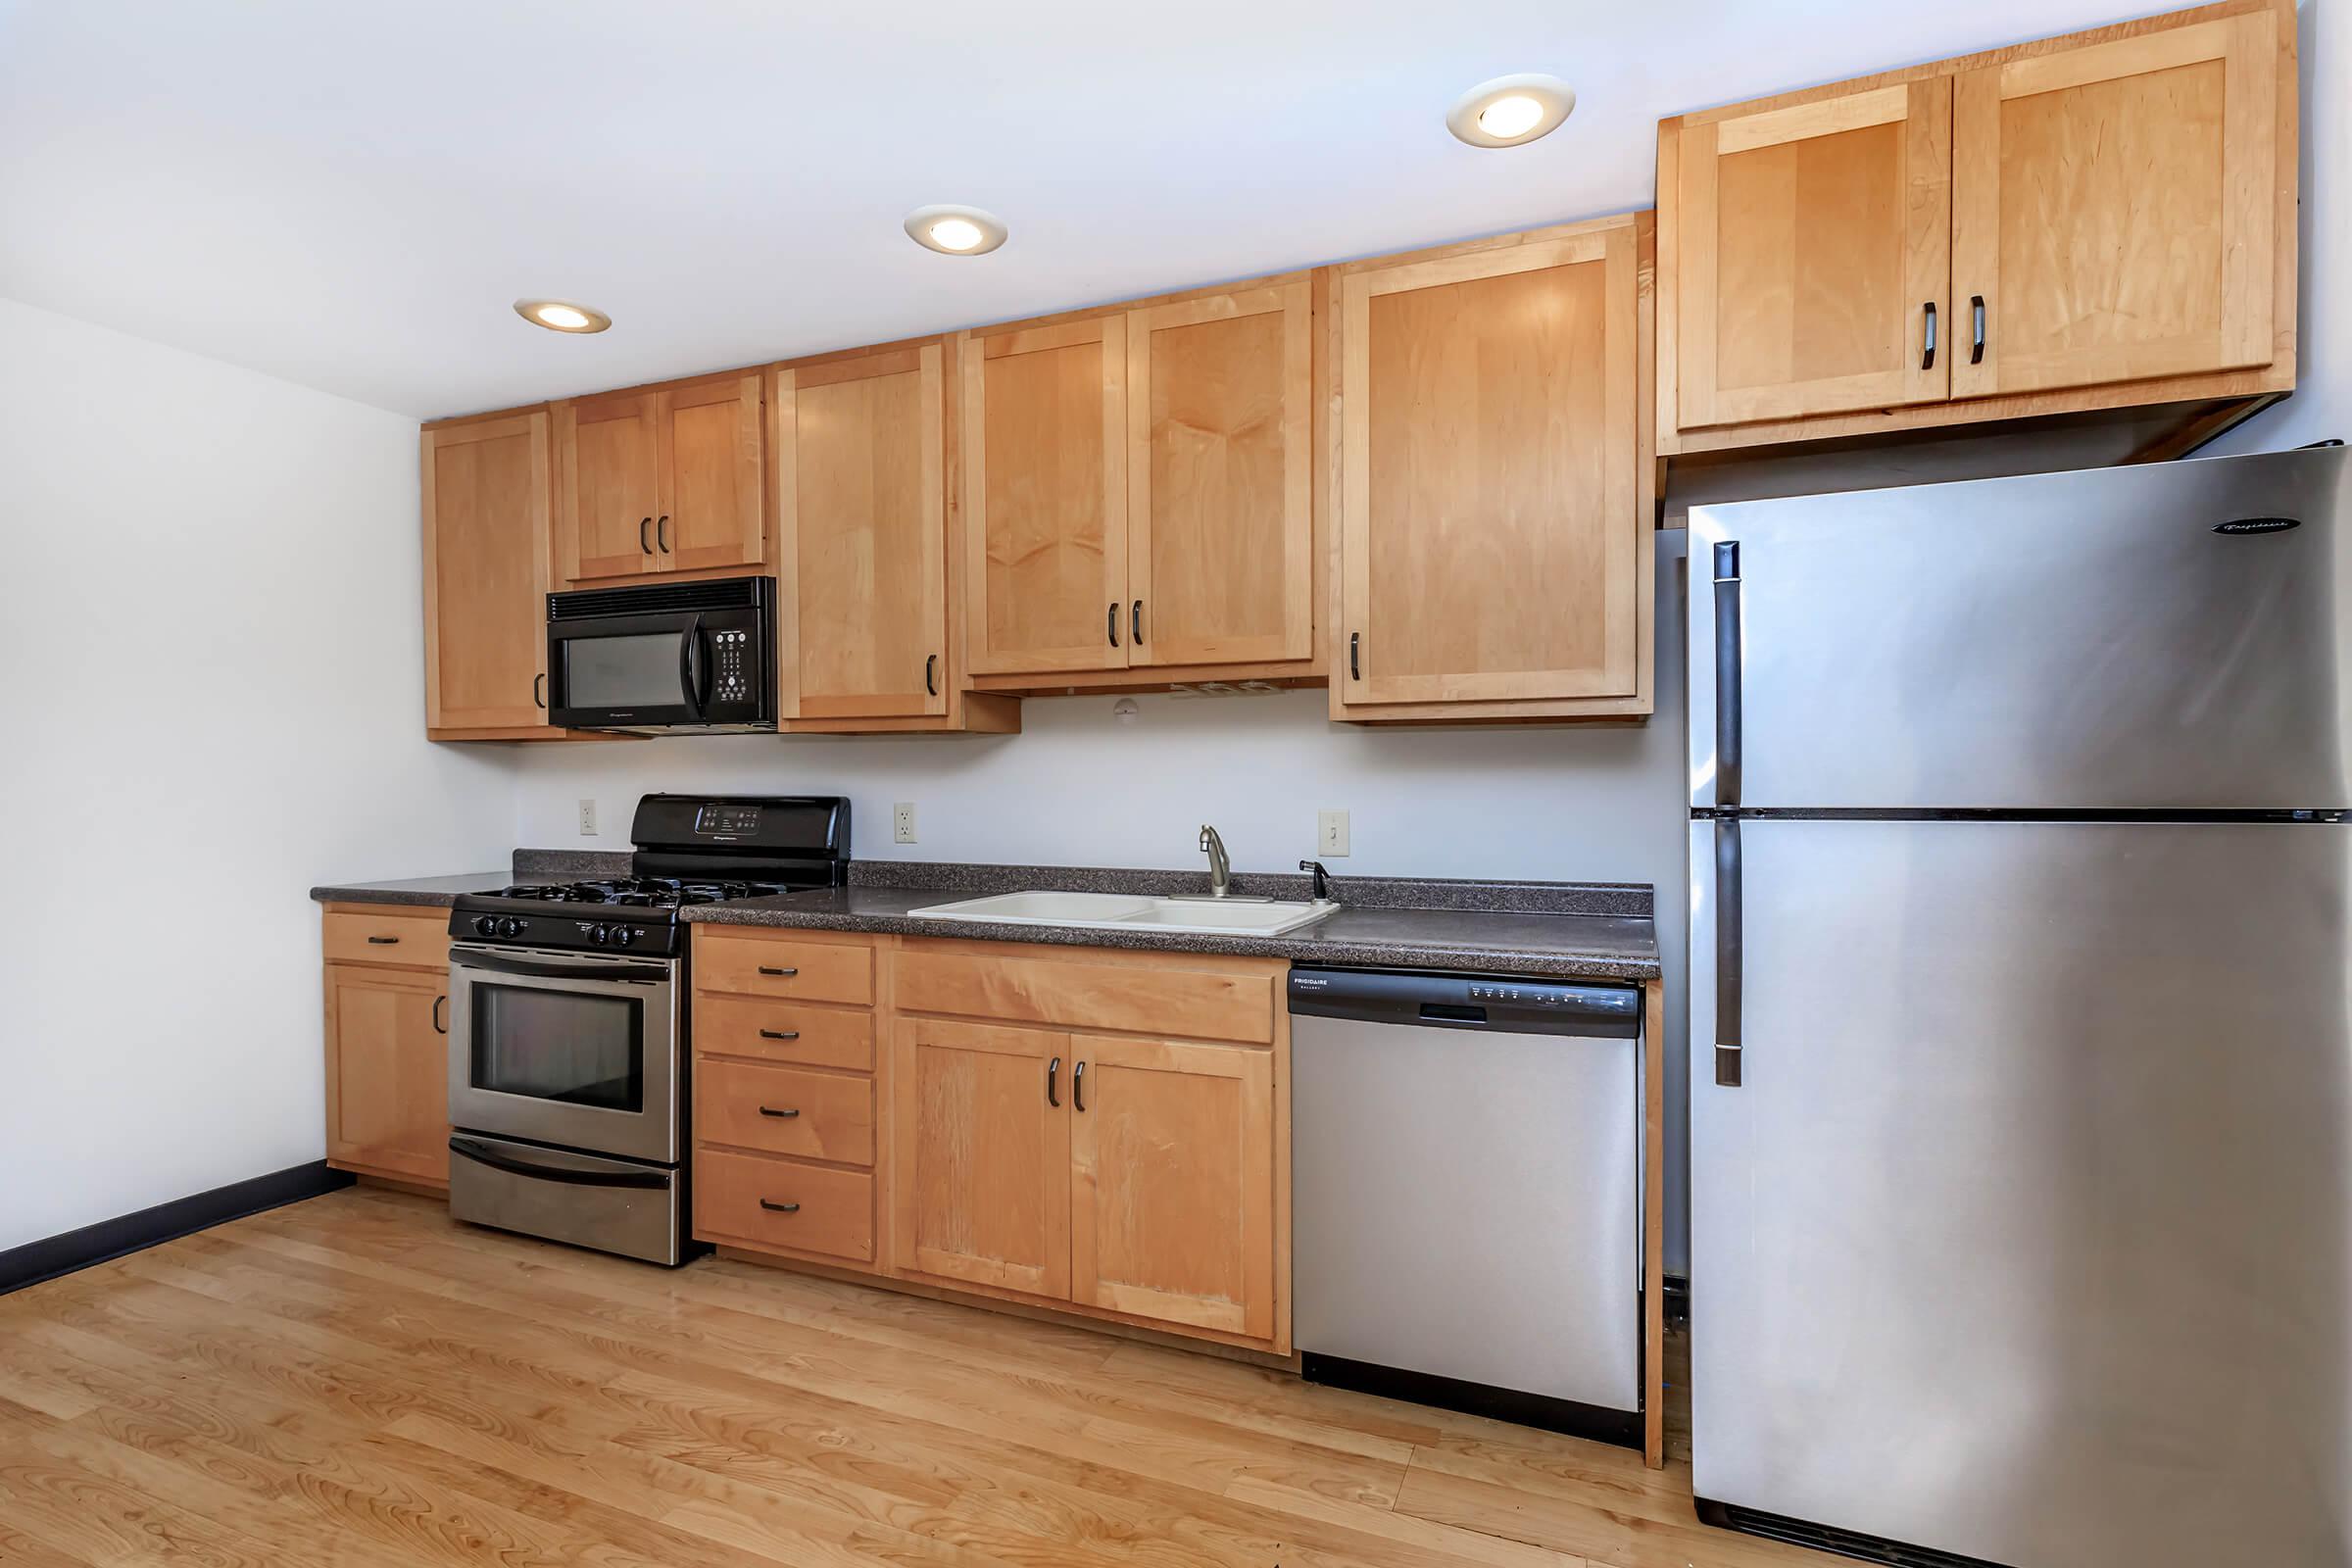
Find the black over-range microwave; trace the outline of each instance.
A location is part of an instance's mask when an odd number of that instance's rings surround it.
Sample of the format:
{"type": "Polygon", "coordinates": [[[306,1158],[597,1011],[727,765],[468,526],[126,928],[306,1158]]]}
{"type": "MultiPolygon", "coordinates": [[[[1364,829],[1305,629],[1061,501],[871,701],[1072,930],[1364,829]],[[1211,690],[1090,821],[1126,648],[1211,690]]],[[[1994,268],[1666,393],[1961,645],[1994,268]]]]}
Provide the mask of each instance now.
{"type": "Polygon", "coordinates": [[[559,726],[635,732],[773,730],[776,723],[774,579],[758,576],[556,593],[548,597],[550,717],[559,726]]]}

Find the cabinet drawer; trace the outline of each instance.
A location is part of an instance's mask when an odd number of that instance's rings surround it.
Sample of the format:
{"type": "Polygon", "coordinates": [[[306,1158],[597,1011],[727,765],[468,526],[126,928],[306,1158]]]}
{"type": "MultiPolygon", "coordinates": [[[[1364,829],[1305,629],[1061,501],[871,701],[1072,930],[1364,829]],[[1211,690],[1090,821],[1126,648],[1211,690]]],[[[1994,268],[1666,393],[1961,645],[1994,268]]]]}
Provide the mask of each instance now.
{"type": "Polygon", "coordinates": [[[873,1178],[869,1173],[839,1170],[763,1156],[698,1151],[695,1156],[695,1232],[700,1239],[774,1247],[871,1263],[873,1256],[873,1178]]]}
{"type": "Polygon", "coordinates": [[[941,950],[909,945],[895,955],[896,1004],[906,1011],[1264,1044],[1272,1041],[1276,993],[1273,969],[1169,967],[1128,961],[1112,956],[1065,958],[941,950]]]}
{"type": "Polygon", "coordinates": [[[695,945],[695,985],[703,990],[869,1005],[873,999],[873,950],[869,942],[827,943],[808,940],[723,934],[706,928],[698,932],[695,945]]]}
{"type": "Polygon", "coordinates": [[[695,998],[692,1036],[699,1055],[714,1054],[755,1057],[777,1062],[872,1071],[875,1054],[873,1013],[842,1006],[791,1004],[698,994],[695,998]]]}
{"type": "Polygon", "coordinates": [[[449,912],[441,909],[387,909],[354,912],[329,910],[323,914],[323,949],[325,961],[367,963],[415,967],[447,968],[449,912]]]}
{"type": "Polygon", "coordinates": [[[874,1151],[874,1103],[872,1079],[836,1073],[733,1061],[704,1060],[696,1064],[695,1133],[702,1141],[870,1167],[874,1151]]]}

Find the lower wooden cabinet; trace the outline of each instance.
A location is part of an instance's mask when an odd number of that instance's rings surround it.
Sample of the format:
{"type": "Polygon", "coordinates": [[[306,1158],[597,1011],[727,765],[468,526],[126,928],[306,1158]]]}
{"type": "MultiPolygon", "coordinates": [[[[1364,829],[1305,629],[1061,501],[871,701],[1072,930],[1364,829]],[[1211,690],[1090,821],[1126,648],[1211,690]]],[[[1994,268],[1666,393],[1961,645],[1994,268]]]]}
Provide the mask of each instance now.
{"type": "Polygon", "coordinates": [[[325,912],[324,1019],[327,1161],[337,1169],[444,1188],[449,1177],[447,1092],[449,1067],[446,938],[431,941],[441,922],[418,917],[416,910],[372,910],[345,906],[325,912]],[[357,955],[384,953],[386,961],[368,961],[357,955]]]}

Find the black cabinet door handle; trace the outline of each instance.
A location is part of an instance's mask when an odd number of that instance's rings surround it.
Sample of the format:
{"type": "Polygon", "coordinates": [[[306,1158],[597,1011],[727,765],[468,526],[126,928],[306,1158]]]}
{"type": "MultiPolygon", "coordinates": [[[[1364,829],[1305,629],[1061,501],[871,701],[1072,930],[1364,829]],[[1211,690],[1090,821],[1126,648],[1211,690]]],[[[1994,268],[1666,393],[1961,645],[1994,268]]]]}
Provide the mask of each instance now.
{"type": "Polygon", "coordinates": [[[1973,337],[1970,364],[1982,364],[1986,342],[1986,305],[1984,295],[1972,296],[1973,337]]]}
{"type": "Polygon", "coordinates": [[[936,654],[926,655],[924,680],[927,695],[938,696],[938,687],[936,681],[936,669],[938,658],[936,654]]]}
{"type": "Polygon", "coordinates": [[[780,1119],[796,1119],[801,1113],[797,1107],[778,1108],[762,1104],[757,1108],[762,1116],[780,1119]]]}
{"type": "Polygon", "coordinates": [[[433,1026],[437,1033],[444,1035],[448,1033],[445,1010],[448,999],[446,995],[439,995],[434,1000],[432,1012],[433,1026]]]}
{"type": "Polygon", "coordinates": [[[546,710],[545,689],[546,674],[542,672],[534,676],[534,705],[542,710],[546,710]]]}
{"type": "Polygon", "coordinates": [[[1131,645],[1140,647],[1144,641],[1144,634],[1142,624],[1142,600],[1138,599],[1133,602],[1131,613],[1131,645]]]}
{"type": "Polygon", "coordinates": [[[651,516],[641,517],[640,534],[641,554],[651,555],[653,551],[648,532],[652,524],[651,516]]]}
{"type": "Polygon", "coordinates": [[[797,976],[798,972],[797,967],[780,967],[761,965],[759,969],[759,973],[764,976],[783,977],[790,977],[797,976]]]}
{"type": "Polygon", "coordinates": [[[1073,1064],[1072,1087],[1073,1106],[1076,1111],[1083,1113],[1086,1109],[1083,1099],[1083,1080],[1086,1064],[1082,1059],[1073,1064]]]}
{"type": "Polygon", "coordinates": [[[1118,605],[1114,602],[1109,605],[1107,610],[1106,628],[1108,642],[1111,647],[1115,648],[1119,646],[1119,627],[1118,605]]]}
{"type": "Polygon", "coordinates": [[[1058,1108],[1060,1103],[1056,1092],[1056,1078],[1060,1064],[1060,1057],[1054,1056],[1050,1060],[1046,1077],[1046,1089],[1047,1099],[1050,1106],[1058,1108]]]}
{"type": "Polygon", "coordinates": [[[1351,632],[1349,639],[1349,661],[1350,678],[1361,680],[1360,663],[1360,632],[1351,632]]]}
{"type": "Polygon", "coordinates": [[[1923,370],[1934,368],[1937,343],[1937,309],[1936,303],[1932,301],[1925,304],[1924,347],[1921,367],[1923,370]]]}
{"type": "Polygon", "coordinates": [[[774,1030],[762,1027],[758,1031],[761,1039],[779,1041],[792,1041],[800,1038],[800,1030],[774,1030]]]}
{"type": "Polygon", "coordinates": [[[663,554],[672,553],[667,533],[668,514],[662,514],[656,521],[656,537],[659,549],[663,554]]]}
{"type": "Polygon", "coordinates": [[[762,1198],[760,1201],[762,1209],[782,1213],[797,1213],[801,1207],[800,1202],[776,1202],[762,1198]]]}

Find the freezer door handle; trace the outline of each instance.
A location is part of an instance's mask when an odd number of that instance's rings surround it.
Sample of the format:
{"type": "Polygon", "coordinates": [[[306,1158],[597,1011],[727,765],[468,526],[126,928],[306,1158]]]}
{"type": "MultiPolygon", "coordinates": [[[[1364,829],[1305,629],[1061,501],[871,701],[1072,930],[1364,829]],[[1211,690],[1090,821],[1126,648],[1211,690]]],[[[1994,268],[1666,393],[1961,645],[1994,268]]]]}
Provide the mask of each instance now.
{"type": "Polygon", "coordinates": [[[1715,771],[1716,805],[1727,807],[1740,805],[1740,784],[1741,715],[1740,576],[1740,544],[1735,540],[1714,544],[1714,619],[1716,752],[1715,771]]]}
{"type": "Polygon", "coordinates": [[[1741,1087],[1743,1047],[1741,1021],[1742,925],[1740,824],[1736,817],[1715,821],[1715,891],[1716,981],[1715,1082],[1719,1087],[1741,1087]]]}

